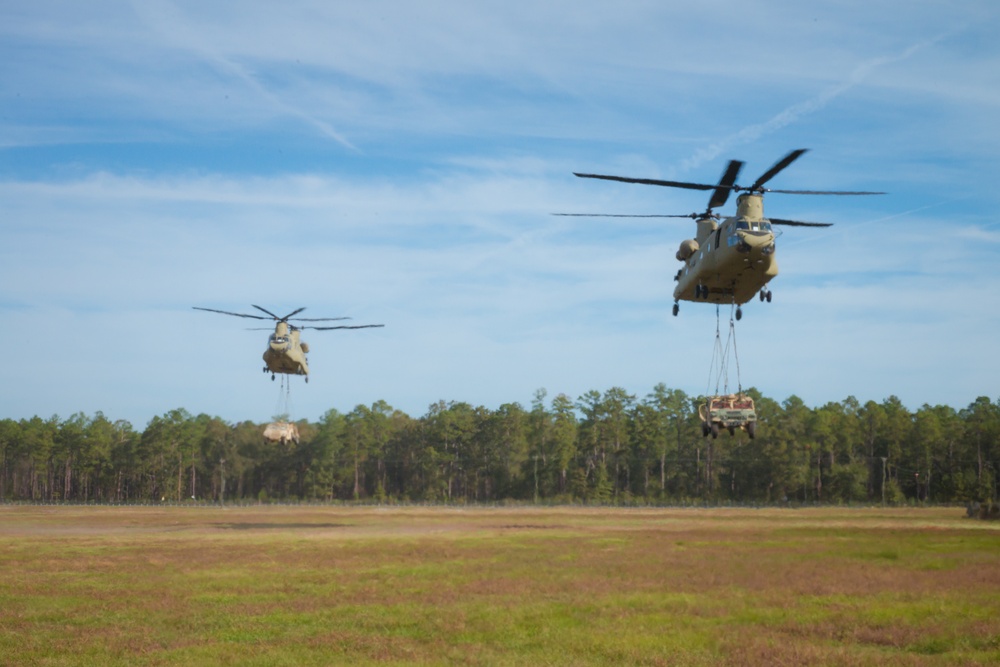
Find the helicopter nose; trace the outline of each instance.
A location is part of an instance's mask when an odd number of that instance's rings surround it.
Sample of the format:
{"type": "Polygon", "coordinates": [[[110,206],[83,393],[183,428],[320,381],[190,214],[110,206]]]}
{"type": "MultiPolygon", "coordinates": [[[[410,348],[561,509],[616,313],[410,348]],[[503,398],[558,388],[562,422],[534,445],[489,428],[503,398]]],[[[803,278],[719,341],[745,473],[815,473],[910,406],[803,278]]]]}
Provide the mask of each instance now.
{"type": "Polygon", "coordinates": [[[745,232],[739,234],[739,242],[737,248],[740,252],[747,253],[754,257],[765,256],[772,254],[775,248],[773,234],[765,232],[745,232]]]}

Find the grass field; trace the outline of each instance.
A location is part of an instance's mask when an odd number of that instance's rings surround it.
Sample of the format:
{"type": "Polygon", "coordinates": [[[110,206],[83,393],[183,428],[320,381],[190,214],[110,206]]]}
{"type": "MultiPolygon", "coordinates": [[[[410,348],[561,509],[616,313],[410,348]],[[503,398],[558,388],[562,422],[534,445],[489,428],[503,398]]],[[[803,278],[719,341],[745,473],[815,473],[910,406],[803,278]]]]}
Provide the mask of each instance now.
{"type": "Polygon", "coordinates": [[[804,665],[1000,665],[1000,524],[965,519],[962,509],[504,509],[284,507],[218,508],[0,507],[0,664],[5,665],[804,665]]]}

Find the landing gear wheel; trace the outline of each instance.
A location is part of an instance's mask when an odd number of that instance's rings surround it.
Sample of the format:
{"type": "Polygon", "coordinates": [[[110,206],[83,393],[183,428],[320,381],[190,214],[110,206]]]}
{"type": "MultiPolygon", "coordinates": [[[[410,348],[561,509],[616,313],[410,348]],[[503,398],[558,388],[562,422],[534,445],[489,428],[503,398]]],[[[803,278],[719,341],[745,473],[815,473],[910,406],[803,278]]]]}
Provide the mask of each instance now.
{"type": "Polygon", "coordinates": [[[272,374],[271,378],[273,382],[275,379],[275,374],[272,373],[272,374]]]}
{"type": "Polygon", "coordinates": [[[305,383],[307,383],[308,385],[309,379],[307,375],[305,378],[305,383]]]}
{"type": "Polygon", "coordinates": [[[766,297],[765,297],[767,302],[770,303],[772,299],[772,294],[770,290],[769,289],[766,293],[766,297]]]}
{"type": "Polygon", "coordinates": [[[679,306],[676,302],[673,306],[672,310],[673,316],[677,316],[679,311],[679,306]]]}
{"type": "Polygon", "coordinates": [[[735,314],[735,318],[737,321],[741,320],[742,316],[742,311],[740,307],[737,307],[735,314]]]}
{"type": "Polygon", "coordinates": [[[765,298],[765,290],[761,290],[759,294],[760,301],[763,302],[764,302],[765,298]]]}

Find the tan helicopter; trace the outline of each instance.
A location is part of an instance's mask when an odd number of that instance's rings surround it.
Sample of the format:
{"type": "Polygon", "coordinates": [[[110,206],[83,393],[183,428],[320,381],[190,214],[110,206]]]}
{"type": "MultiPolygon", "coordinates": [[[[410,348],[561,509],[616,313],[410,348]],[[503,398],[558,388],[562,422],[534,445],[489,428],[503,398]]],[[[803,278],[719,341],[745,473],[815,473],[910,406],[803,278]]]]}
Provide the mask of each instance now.
{"type": "Polygon", "coordinates": [[[680,217],[696,219],[696,238],[683,241],[675,257],[684,264],[675,276],[673,315],[679,314],[679,300],[737,304],[736,319],[742,318],[741,306],[758,294],[761,301],[771,302],[771,291],[765,285],[778,274],[774,225],[806,227],[830,227],[831,223],[816,223],[763,217],[763,196],[764,192],[816,195],[862,195],[885,194],[881,192],[793,190],[773,190],[762,186],[804,153],[808,149],[796,149],[780,160],[748,187],[736,185],[736,180],[743,162],[731,160],[717,185],[592,174],[574,173],[579,177],[700,190],[713,190],[705,212],[682,215],[638,215],[560,214],[556,215],[607,217],[680,217]],[[737,197],[737,215],[723,219],[712,211],[724,205],[731,191],[743,192],[737,197]]]}
{"type": "Polygon", "coordinates": [[[275,374],[304,375],[307,383],[309,371],[306,355],[309,351],[308,343],[300,340],[300,331],[304,329],[325,330],[374,328],[383,327],[383,324],[362,325],[314,326],[301,326],[289,324],[290,320],[310,322],[333,321],[351,319],[346,317],[330,318],[296,318],[292,316],[304,311],[305,307],[298,308],[284,317],[279,317],[259,306],[250,304],[255,308],[265,313],[267,317],[261,315],[238,313],[207,308],[193,307],[194,309],[245,318],[264,320],[270,319],[275,321],[274,333],[269,337],[268,346],[263,355],[264,364],[263,373],[271,372],[271,379],[275,380],[275,374]]]}

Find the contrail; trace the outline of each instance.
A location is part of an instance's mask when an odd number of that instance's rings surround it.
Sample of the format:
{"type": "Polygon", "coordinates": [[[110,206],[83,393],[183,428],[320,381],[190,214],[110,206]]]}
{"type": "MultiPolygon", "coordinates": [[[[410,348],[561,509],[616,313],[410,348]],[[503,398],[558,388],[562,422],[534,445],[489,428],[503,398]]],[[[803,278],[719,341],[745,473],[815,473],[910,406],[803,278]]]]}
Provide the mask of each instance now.
{"type": "Polygon", "coordinates": [[[681,171],[688,171],[730,152],[733,147],[750,143],[765,135],[770,134],[795,122],[803,116],[817,111],[827,106],[830,102],[861,83],[874,70],[885,65],[906,60],[919,51],[935,44],[960,31],[956,28],[913,45],[895,55],[879,57],[860,64],[850,73],[844,81],[827,89],[814,97],[788,107],[763,123],[751,125],[724,139],[699,150],[692,156],[681,163],[681,171]]]}
{"type": "Polygon", "coordinates": [[[262,97],[269,101],[275,107],[286,114],[294,116],[315,127],[325,136],[337,142],[354,151],[359,151],[356,147],[327,123],[314,117],[303,111],[286,103],[268,90],[241,66],[221,56],[213,54],[206,54],[223,69],[227,70],[242,80],[262,97]]]}
{"type": "Polygon", "coordinates": [[[298,108],[291,106],[266,88],[250,73],[242,66],[214,50],[204,39],[200,39],[189,30],[169,29],[183,25],[185,19],[171,2],[156,2],[146,0],[132,2],[135,13],[153,30],[161,34],[178,48],[184,49],[194,53],[211,64],[216,68],[242,81],[279,112],[296,117],[318,129],[321,134],[354,151],[359,151],[354,145],[327,123],[298,108]]]}

